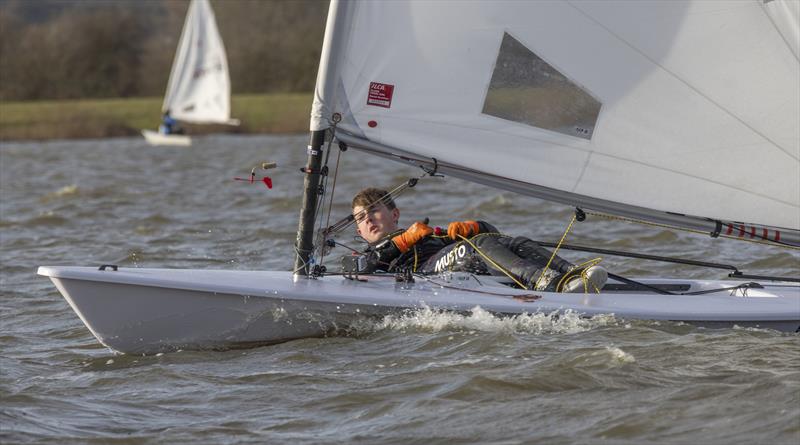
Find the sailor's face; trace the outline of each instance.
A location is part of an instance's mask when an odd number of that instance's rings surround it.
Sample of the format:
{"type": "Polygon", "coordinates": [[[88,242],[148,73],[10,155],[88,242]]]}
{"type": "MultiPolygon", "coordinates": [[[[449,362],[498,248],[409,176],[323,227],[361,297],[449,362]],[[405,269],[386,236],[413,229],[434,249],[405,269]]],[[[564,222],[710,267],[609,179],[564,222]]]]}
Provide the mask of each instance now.
{"type": "Polygon", "coordinates": [[[396,230],[399,217],[399,210],[396,208],[391,210],[384,204],[380,202],[372,205],[369,209],[361,206],[357,206],[353,208],[353,214],[356,218],[357,228],[357,233],[369,243],[377,241],[396,230]]]}

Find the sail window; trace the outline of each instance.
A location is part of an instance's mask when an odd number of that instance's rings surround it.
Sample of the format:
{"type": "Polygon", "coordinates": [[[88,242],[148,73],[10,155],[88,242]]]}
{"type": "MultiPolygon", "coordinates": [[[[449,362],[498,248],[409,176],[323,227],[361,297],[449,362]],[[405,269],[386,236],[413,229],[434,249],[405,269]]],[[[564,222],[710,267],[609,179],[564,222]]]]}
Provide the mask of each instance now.
{"type": "Polygon", "coordinates": [[[506,32],[503,38],[482,111],[485,114],[548,130],[586,139],[591,139],[601,106],[600,102],[506,32]]]}

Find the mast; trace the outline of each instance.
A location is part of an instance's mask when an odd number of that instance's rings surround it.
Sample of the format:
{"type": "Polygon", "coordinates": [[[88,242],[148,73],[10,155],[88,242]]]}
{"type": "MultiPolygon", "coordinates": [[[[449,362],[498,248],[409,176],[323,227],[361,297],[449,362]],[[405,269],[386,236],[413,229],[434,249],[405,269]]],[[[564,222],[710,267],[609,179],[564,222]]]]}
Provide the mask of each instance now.
{"type": "Polygon", "coordinates": [[[326,131],[338,122],[331,107],[339,78],[338,66],[342,61],[341,51],[346,42],[349,29],[349,16],[357,3],[343,0],[330,0],[324,41],[321,53],[310,123],[310,140],[306,167],[303,170],[305,174],[302,204],[295,247],[296,253],[294,271],[296,277],[300,275],[307,276],[311,272],[308,262],[313,250],[315,212],[319,196],[323,191],[320,184],[322,173],[322,158],[326,131]]]}
{"type": "Polygon", "coordinates": [[[322,157],[325,135],[325,130],[311,131],[310,140],[307,151],[308,156],[306,167],[302,170],[305,174],[302,203],[295,246],[296,254],[293,271],[297,275],[308,275],[310,271],[308,263],[313,247],[315,215],[318,197],[321,191],[320,186],[322,157]]]}

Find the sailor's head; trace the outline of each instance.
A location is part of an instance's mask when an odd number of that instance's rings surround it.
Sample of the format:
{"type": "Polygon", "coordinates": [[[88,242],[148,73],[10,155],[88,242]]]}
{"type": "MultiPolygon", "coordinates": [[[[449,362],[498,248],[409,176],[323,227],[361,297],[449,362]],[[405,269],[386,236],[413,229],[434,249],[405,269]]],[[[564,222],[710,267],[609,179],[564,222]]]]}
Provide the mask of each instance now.
{"type": "Polygon", "coordinates": [[[352,204],[352,211],[356,221],[357,227],[356,232],[369,243],[375,242],[398,229],[398,223],[400,212],[396,206],[392,198],[387,191],[375,188],[366,188],[357,193],[353,199],[352,204]]]}

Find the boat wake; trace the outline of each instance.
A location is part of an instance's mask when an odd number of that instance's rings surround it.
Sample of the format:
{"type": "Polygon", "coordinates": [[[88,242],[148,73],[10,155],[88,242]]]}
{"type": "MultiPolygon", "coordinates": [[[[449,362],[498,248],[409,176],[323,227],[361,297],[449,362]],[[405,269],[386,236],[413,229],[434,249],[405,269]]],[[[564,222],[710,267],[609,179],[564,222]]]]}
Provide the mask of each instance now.
{"type": "Polygon", "coordinates": [[[389,315],[378,321],[365,321],[356,329],[360,333],[373,332],[386,330],[403,331],[419,331],[435,333],[446,331],[471,331],[501,333],[532,334],[565,334],[582,332],[606,326],[616,325],[619,321],[612,315],[600,315],[586,318],[573,311],[567,311],[563,313],[527,313],[511,316],[496,315],[477,306],[468,313],[457,313],[434,309],[427,307],[389,315]]]}

